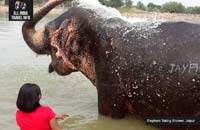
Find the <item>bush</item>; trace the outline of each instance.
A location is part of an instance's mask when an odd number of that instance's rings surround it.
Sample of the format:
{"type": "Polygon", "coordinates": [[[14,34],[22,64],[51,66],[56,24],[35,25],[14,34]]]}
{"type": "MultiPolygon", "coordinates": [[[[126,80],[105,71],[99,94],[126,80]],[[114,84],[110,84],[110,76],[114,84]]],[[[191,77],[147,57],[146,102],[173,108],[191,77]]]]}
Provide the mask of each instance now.
{"type": "Polygon", "coordinates": [[[113,7],[119,7],[123,6],[123,4],[122,0],[110,0],[110,6],[113,7]]]}
{"type": "Polygon", "coordinates": [[[129,8],[132,7],[132,3],[133,5],[132,0],[125,0],[125,4],[124,2],[125,7],[129,8]]]}
{"type": "Polygon", "coordinates": [[[161,12],[178,13],[185,13],[185,8],[181,3],[175,2],[168,2],[164,4],[163,4],[161,8],[161,12]]]}
{"type": "Polygon", "coordinates": [[[145,5],[140,1],[138,1],[136,7],[138,9],[142,10],[146,10],[145,5]]]}
{"type": "Polygon", "coordinates": [[[191,14],[193,7],[188,7],[185,9],[185,13],[190,14],[191,14]]]}
{"type": "Polygon", "coordinates": [[[147,6],[147,10],[150,11],[152,11],[159,12],[161,8],[161,6],[155,4],[150,2],[147,6]]]}
{"type": "Polygon", "coordinates": [[[122,3],[123,0],[99,0],[101,4],[102,3],[104,5],[114,7],[120,7],[124,5],[123,1],[122,3]]]}
{"type": "Polygon", "coordinates": [[[200,14],[200,7],[193,7],[191,11],[192,14],[200,14]]]}

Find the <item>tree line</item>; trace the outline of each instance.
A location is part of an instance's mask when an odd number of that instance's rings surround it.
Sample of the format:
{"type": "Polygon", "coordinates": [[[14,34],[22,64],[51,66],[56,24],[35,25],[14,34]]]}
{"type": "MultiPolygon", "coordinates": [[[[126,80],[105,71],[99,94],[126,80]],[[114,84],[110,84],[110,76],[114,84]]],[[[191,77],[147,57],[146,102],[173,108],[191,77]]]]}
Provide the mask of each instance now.
{"type": "Polygon", "coordinates": [[[185,7],[182,3],[173,1],[165,3],[162,5],[157,5],[151,2],[147,4],[147,6],[140,1],[139,0],[135,6],[133,6],[133,1],[131,0],[99,0],[102,4],[113,7],[122,7],[129,8],[134,7],[141,10],[152,12],[161,12],[178,13],[183,13],[196,14],[200,14],[200,6],[192,7],[185,7]]]}
{"type": "Polygon", "coordinates": [[[141,10],[153,12],[162,12],[177,13],[181,13],[196,14],[200,14],[200,6],[192,7],[185,7],[182,3],[173,1],[165,3],[162,5],[157,5],[151,2],[146,6],[141,2],[139,1],[136,6],[136,8],[140,9],[141,10]]]}
{"type": "MultiPolygon", "coordinates": [[[[178,13],[183,13],[196,14],[200,14],[200,6],[192,7],[186,7],[181,3],[173,1],[172,2],[168,2],[162,5],[157,5],[151,2],[147,4],[147,6],[140,1],[135,5],[133,5],[133,1],[131,0],[99,0],[102,4],[108,6],[117,8],[121,7],[126,8],[135,8],[146,11],[153,12],[161,12],[178,13]]],[[[35,5],[40,5],[48,1],[49,0],[33,0],[35,5]]],[[[71,6],[71,2],[67,1],[63,3],[62,6],[67,7],[71,6]]],[[[4,0],[5,5],[8,5],[8,0],[4,0]]],[[[0,0],[1,1],[3,0],[0,0]]]]}

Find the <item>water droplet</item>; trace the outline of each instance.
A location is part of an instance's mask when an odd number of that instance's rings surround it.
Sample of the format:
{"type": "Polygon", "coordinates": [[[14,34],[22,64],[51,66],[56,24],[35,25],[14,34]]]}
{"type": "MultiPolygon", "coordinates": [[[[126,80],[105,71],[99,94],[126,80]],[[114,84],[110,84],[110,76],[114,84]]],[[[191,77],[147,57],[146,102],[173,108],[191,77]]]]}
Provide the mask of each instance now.
{"type": "Polygon", "coordinates": [[[130,92],[128,95],[129,99],[130,98],[133,96],[130,92]]]}
{"type": "Polygon", "coordinates": [[[136,95],[136,92],[133,92],[133,95],[136,95]]]}
{"type": "Polygon", "coordinates": [[[149,76],[147,76],[146,80],[148,81],[149,80],[149,76]]]}
{"type": "Polygon", "coordinates": [[[137,84],[136,86],[131,87],[134,89],[138,89],[138,88],[137,84]]]}
{"type": "Polygon", "coordinates": [[[158,64],[157,63],[155,60],[151,63],[154,65],[158,64]]]}
{"type": "Polygon", "coordinates": [[[158,97],[162,97],[161,96],[158,92],[157,95],[158,97]]]}
{"type": "Polygon", "coordinates": [[[143,92],[144,91],[140,90],[140,93],[143,97],[143,92]]]}

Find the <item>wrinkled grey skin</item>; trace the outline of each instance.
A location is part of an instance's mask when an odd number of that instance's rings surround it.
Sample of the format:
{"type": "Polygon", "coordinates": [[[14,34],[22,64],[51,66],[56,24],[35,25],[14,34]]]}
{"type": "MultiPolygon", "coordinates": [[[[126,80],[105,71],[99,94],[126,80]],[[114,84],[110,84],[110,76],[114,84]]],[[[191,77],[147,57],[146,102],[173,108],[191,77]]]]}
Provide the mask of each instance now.
{"type": "MultiPolygon", "coordinates": [[[[51,9],[62,1],[55,0],[46,4],[39,13],[35,14],[33,22],[25,22],[22,28],[24,39],[32,50],[39,54],[51,54],[52,60],[49,66],[49,72],[55,71],[61,75],[66,75],[76,71],[80,71],[96,86],[98,95],[98,105],[99,113],[105,115],[115,118],[122,118],[128,113],[139,114],[142,118],[155,117],[173,117],[198,118],[200,111],[200,77],[199,73],[200,57],[200,25],[181,22],[173,23],[163,23],[151,29],[151,25],[142,27],[129,25],[128,23],[118,18],[104,19],[100,17],[96,17],[95,12],[91,10],[82,8],[72,8],[48,24],[42,29],[36,32],[34,29],[35,24],[51,9]],[[64,56],[55,55],[60,49],[64,56]]],[[[190,125],[182,126],[159,126],[162,128],[174,130],[200,130],[199,125],[195,126],[190,125]]]]}

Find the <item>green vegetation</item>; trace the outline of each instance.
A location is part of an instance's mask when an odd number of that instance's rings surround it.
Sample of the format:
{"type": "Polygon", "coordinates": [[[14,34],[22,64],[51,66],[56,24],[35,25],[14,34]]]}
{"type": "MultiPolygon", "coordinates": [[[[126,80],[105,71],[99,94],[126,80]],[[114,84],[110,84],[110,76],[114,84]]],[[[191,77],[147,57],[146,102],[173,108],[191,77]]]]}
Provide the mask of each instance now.
{"type": "Polygon", "coordinates": [[[138,9],[142,10],[146,10],[146,8],[144,4],[140,1],[138,1],[136,7],[138,9]]]}
{"type": "Polygon", "coordinates": [[[133,4],[132,0],[125,0],[124,5],[126,8],[130,8],[134,5],[131,4],[133,4]]]}
{"type": "Polygon", "coordinates": [[[168,2],[162,5],[157,5],[151,2],[146,6],[140,1],[139,1],[135,7],[138,9],[151,12],[160,12],[164,13],[162,12],[173,13],[181,13],[196,14],[200,14],[200,6],[192,7],[188,7],[186,8],[182,3],[176,2],[168,2]]]}
{"type": "Polygon", "coordinates": [[[99,0],[101,3],[107,6],[115,7],[118,8],[120,12],[132,12],[130,11],[136,12],[134,11],[139,12],[145,11],[154,12],[159,12],[176,13],[181,13],[196,14],[200,14],[200,6],[194,7],[190,7],[186,8],[182,3],[171,1],[172,2],[168,2],[162,5],[157,5],[151,2],[145,6],[140,0],[134,7],[133,5],[133,1],[131,0],[99,0]],[[137,11],[140,10],[142,11],[137,11]]]}
{"type": "Polygon", "coordinates": [[[200,6],[192,7],[187,7],[187,8],[183,5],[181,3],[175,2],[170,2],[163,4],[161,7],[160,12],[164,12],[175,13],[181,13],[196,14],[200,14],[200,6]]]}
{"type": "Polygon", "coordinates": [[[199,7],[197,6],[195,7],[189,7],[186,9],[186,13],[193,14],[200,14],[200,5],[199,7]]]}
{"type": "Polygon", "coordinates": [[[110,6],[113,7],[119,7],[123,6],[123,4],[122,0],[110,0],[110,6]]]}
{"type": "Polygon", "coordinates": [[[98,0],[104,5],[114,7],[120,7],[124,5],[123,1],[121,0],[98,0]]]}
{"type": "Polygon", "coordinates": [[[159,12],[161,8],[161,6],[160,5],[156,5],[156,4],[150,2],[147,6],[147,11],[154,12],[159,12]]]}
{"type": "Polygon", "coordinates": [[[181,3],[173,2],[168,2],[164,4],[163,4],[160,11],[162,12],[177,13],[185,13],[185,8],[181,3]]]}

